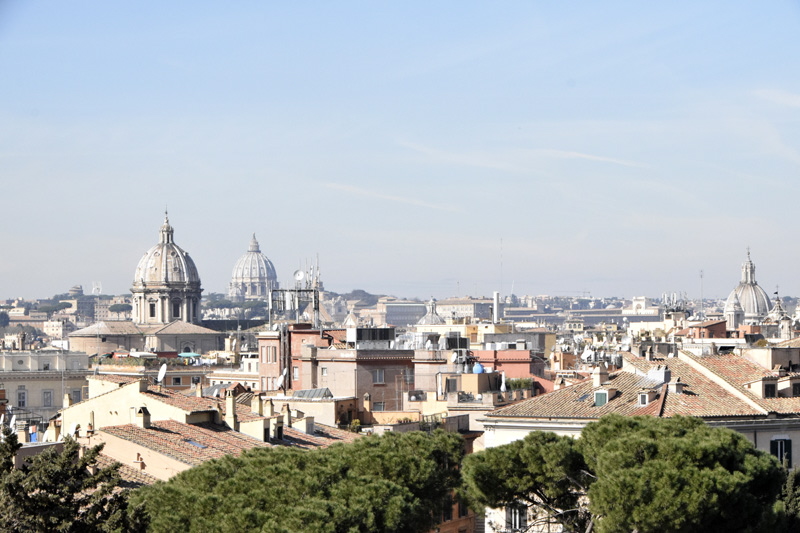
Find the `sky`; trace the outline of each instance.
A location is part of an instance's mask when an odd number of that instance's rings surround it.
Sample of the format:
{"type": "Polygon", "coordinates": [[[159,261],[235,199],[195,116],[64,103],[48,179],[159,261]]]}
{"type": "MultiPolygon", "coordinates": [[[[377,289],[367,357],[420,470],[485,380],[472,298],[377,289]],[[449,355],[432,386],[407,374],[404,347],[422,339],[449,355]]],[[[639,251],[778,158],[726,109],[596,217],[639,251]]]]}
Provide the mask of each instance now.
{"type": "Polygon", "coordinates": [[[738,282],[749,245],[758,282],[769,292],[800,296],[800,243],[796,240],[800,177],[800,2],[471,2],[215,2],[199,1],[141,2],[0,0],[0,298],[42,298],[99,282],[105,294],[129,293],[138,259],[156,242],[166,208],[179,245],[194,258],[206,292],[226,292],[233,267],[254,233],[285,285],[295,271],[319,260],[325,288],[341,293],[353,290],[420,298],[500,294],[572,296],[657,296],[666,291],[725,298],[738,282]]]}

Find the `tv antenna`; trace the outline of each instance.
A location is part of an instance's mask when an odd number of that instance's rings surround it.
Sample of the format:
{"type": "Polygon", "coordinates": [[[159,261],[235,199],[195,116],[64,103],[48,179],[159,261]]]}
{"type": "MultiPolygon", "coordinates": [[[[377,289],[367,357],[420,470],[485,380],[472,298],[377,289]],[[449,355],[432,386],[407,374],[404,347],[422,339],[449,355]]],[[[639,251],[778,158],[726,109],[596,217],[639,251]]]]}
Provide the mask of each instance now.
{"type": "Polygon", "coordinates": [[[284,384],[285,380],[288,370],[288,368],[284,368],[282,373],[281,375],[277,380],[275,384],[278,390],[283,389],[284,394],[284,396],[286,392],[286,388],[284,384]]]}
{"type": "Polygon", "coordinates": [[[159,390],[160,390],[166,373],[167,367],[166,363],[163,363],[160,368],[157,378],[157,382],[159,386],[159,390]]]}

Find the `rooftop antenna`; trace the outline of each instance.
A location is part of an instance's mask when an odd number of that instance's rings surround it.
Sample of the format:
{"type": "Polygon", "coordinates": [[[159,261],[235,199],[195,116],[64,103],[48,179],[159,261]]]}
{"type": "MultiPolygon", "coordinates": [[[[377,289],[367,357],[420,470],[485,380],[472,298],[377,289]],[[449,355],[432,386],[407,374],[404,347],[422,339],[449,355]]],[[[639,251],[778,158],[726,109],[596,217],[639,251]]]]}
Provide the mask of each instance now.
{"type": "Polygon", "coordinates": [[[161,387],[166,373],[167,367],[166,363],[163,363],[160,368],[157,378],[157,382],[159,385],[159,391],[161,391],[161,387]]]}
{"type": "Polygon", "coordinates": [[[286,388],[284,384],[286,375],[287,375],[288,368],[284,368],[282,373],[281,375],[277,380],[275,384],[277,389],[279,390],[283,389],[284,394],[284,396],[286,392],[286,388]]]}
{"type": "Polygon", "coordinates": [[[700,271],[700,297],[701,295],[700,302],[700,312],[699,316],[702,322],[705,320],[704,305],[703,287],[703,283],[704,273],[702,269],[700,271]]]}

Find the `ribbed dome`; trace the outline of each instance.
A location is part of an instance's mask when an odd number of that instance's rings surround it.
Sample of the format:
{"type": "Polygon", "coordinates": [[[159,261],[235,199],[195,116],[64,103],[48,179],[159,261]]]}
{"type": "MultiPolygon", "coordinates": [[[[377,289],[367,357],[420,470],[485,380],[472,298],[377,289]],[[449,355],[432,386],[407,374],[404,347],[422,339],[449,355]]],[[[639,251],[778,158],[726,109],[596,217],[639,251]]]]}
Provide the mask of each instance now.
{"type": "Polygon", "coordinates": [[[201,282],[194,262],[187,253],[173,242],[173,229],[165,215],[164,223],[160,229],[160,238],[159,243],[150,248],[139,261],[134,276],[134,288],[163,285],[184,284],[199,287],[201,282]]]}
{"type": "Polygon", "coordinates": [[[445,323],[444,319],[436,313],[436,300],[432,298],[427,305],[427,313],[416,324],[422,326],[427,325],[444,325],[445,323]]]}
{"type": "Polygon", "coordinates": [[[254,233],[248,251],[238,259],[233,269],[232,277],[229,290],[229,297],[234,300],[264,298],[270,288],[277,288],[277,274],[272,263],[260,250],[259,244],[254,233]]]}
{"type": "Polygon", "coordinates": [[[730,294],[726,303],[726,307],[734,305],[733,300],[734,296],[738,298],[745,315],[745,323],[751,324],[758,323],[765,318],[770,311],[771,307],[771,303],[767,294],[757,283],[755,279],[755,264],[751,261],[748,249],[747,259],[742,267],[742,278],[739,284],[730,294]]]}

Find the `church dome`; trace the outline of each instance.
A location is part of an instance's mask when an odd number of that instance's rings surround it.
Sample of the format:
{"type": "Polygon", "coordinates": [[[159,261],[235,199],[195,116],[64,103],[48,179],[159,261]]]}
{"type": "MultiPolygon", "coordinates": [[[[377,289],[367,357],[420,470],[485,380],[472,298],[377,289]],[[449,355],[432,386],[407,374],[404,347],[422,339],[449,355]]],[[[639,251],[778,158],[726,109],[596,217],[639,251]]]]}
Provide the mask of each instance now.
{"type": "Polygon", "coordinates": [[[257,299],[266,298],[269,289],[276,289],[278,285],[276,272],[272,262],[261,252],[255,233],[250,242],[248,251],[238,259],[233,269],[232,277],[229,289],[229,296],[231,300],[257,299]]]}
{"type": "Polygon", "coordinates": [[[136,268],[134,279],[134,287],[139,288],[147,286],[158,286],[189,285],[199,287],[201,282],[194,262],[187,252],[174,243],[173,236],[173,229],[165,215],[164,223],[160,229],[160,237],[159,242],[148,250],[140,260],[136,268]]]}
{"type": "Polygon", "coordinates": [[[427,308],[427,313],[416,324],[420,326],[435,325],[444,325],[445,323],[444,319],[437,313],[436,308],[436,300],[432,298],[426,306],[427,308]]]}
{"type": "Polygon", "coordinates": [[[735,305],[734,299],[737,298],[744,312],[745,323],[750,324],[756,324],[761,322],[771,310],[771,302],[766,292],[757,283],[755,279],[755,264],[751,261],[748,249],[747,259],[742,267],[742,279],[735,289],[731,292],[726,303],[726,307],[735,305]]]}

